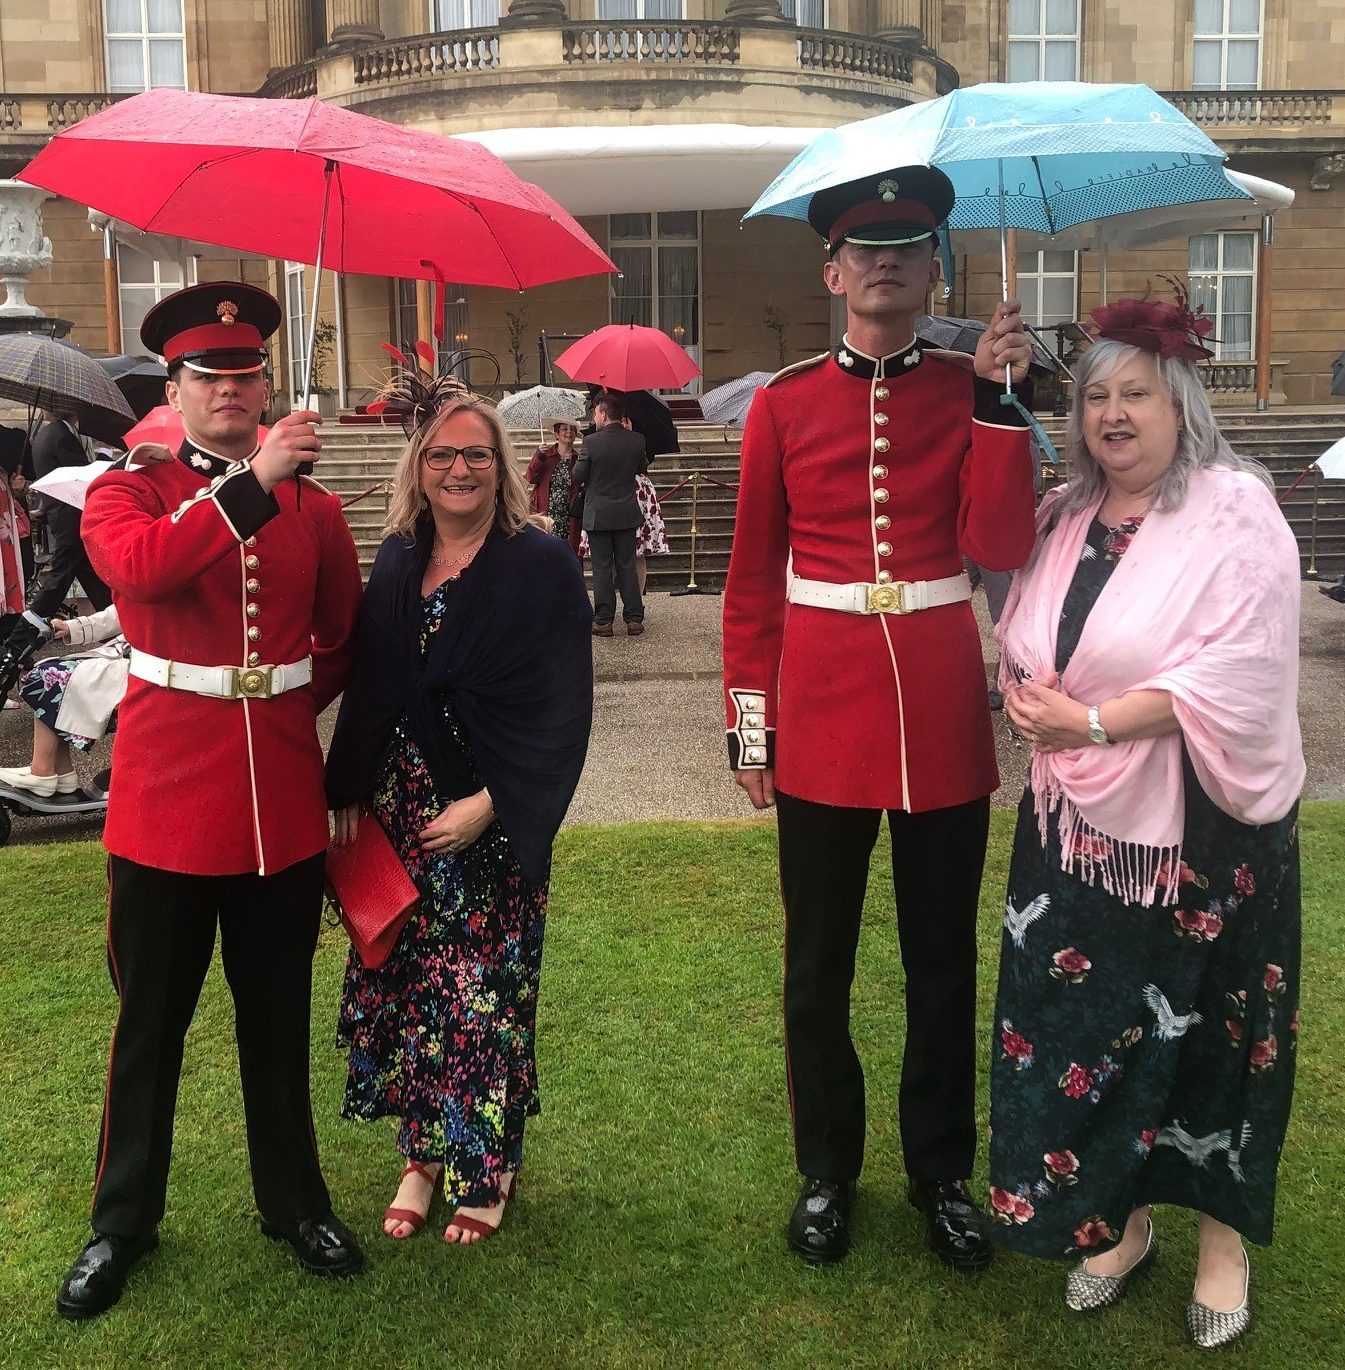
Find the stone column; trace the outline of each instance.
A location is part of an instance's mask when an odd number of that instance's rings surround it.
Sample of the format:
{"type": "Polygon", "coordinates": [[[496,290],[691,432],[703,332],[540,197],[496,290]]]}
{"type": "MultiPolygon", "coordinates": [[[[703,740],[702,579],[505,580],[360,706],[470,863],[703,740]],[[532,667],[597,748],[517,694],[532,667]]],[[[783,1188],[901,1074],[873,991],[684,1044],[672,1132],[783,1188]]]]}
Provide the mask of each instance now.
{"type": "Polygon", "coordinates": [[[793,22],[785,19],[780,10],[778,0],[728,0],[725,17],[728,22],[779,23],[793,22]]]}
{"type": "Polygon", "coordinates": [[[920,0],[920,24],[924,37],[924,47],[936,53],[940,50],[941,39],[941,22],[942,0],[920,0]]]}
{"type": "Polygon", "coordinates": [[[379,26],[379,9],[378,0],[326,0],[329,42],[333,46],[352,46],[368,42],[376,42],[384,36],[379,26]]]}
{"type": "Polygon", "coordinates": [[[0,317],[40,317],[42,312],[26,300],[27,277],[33,272],[50,266],[53,258],[50,240],[44,235],[41,208],[42,203],[53,196],[47,191],[13,180],[0,180],[0,279],[6,287],[7,295],[0,307],[0,317]]]}
{"type": "Polygon", "coordinates": [[[502,26],[558,26],[564,24],[569,18],[564,0],[511,0],[507,14],[502,19],[502,26]]]}
{"type": "Polygon", "coordinates": [[[917,47],[923,45],[923,32],[921,24],[922,0],[875,0],[876,19],[875,36],[891,41],[906,41],[917,47]]]}
{"type": "Polygon", "coordinates": [[[273,72],[300,64],[313,56],[312,31],[307,0],[266,0],[270,67],[273,72]]]}

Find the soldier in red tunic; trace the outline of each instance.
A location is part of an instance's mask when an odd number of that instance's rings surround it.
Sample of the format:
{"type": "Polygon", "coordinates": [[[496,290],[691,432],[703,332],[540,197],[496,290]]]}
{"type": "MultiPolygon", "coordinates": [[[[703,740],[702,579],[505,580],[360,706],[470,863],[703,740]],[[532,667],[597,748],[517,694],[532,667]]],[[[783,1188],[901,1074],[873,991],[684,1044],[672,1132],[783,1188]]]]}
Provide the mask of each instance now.
{"type": "Polygon", "coordinates": [[[812,1263],[839,1260],[848,1250],[852,1190],[862,1164],[865,1128],[863,1074],[849,1032],[849,996],[870,857],[884,810],[888,815],[906,992],[907,1033],[900,1094],[901,1134],[911,1200],[926,1216],[932,1250],[954,1268],[974,1269],[989,1260],[988,1226],[964,1187],[974,1161],[975,923],[992,792],[998,785],[984,668],[963,556],[995,570],[1019,567],[1033,546],[1034,489],[1027,432],[1017,411],[1001,404],[1006,366],[1022,381],[1030,353],[1016,300],[1000,305],[973,359],[932,351],[914,337],[914,323],[939,275],[935,231],[953,206],[952,186],[938,170],[910,166],[815,194],[808,218],[828,246],[824,277],[829,293],[846,300],[847,332],[833,352],[782,370],[756,395],[744,432],[736,530],[724,602],[724,680],[730,764],[757,809],[776,804],[782,892],[786,917],[785,1012],[787,1068],[797,1163],[805,1182],[789,1226],[790,1247],[812,1263]]]}
{"type": "Polygon", "coordinates": [[[120,1002],[109,1065],[94,1192],[92,1234],[57,1295],[58,1312],[69,1318],[91,1317],[118,1301],[133,1263],[154,1247],[164,1207],[183,1042],[218,934],[233,1000],[254,1192],[265,1234],[287,1241],[306,1268],[324,1274],[352,1274],[363,1266],[359,1246],[332,1212],[316,1151],[309,1101],[310,968],[319,927],[328,827],[316,717],[342,689],[362,585],[356,551],[337,499],[296,471],[321,448],[311,413],[285,415],[258,448],[257,423],[269,402],[264,341],[279,326],[280,308],[270,294],[235,282],[192,287],[163,300],[145,317],[140,338],[168,367],[167,400],[182,416],[187,437],[177,453],[139,448],[90,488],[82,526],[89,557],[110,588],[131,650],[129,686],[120,712],[105,842],[110,854],[108,961],[120,1002]]]}

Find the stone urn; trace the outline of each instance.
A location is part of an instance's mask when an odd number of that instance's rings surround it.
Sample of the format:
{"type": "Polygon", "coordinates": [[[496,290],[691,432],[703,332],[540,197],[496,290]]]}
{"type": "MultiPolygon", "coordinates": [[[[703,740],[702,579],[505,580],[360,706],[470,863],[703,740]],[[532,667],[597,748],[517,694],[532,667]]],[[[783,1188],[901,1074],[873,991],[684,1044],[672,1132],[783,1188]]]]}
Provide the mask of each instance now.
{"type": "Polygon", "coordinates": [[[6,299],[0,305],[0,317],[40,317],[41,311],[27,302],[26,290],[30,273],[50,266],[53,259],[51,241],[44,235],[41,208],[43,201],[53,198],[49,192],[15,180],[0,180],[0,278],[7,289],[6,299]]]}

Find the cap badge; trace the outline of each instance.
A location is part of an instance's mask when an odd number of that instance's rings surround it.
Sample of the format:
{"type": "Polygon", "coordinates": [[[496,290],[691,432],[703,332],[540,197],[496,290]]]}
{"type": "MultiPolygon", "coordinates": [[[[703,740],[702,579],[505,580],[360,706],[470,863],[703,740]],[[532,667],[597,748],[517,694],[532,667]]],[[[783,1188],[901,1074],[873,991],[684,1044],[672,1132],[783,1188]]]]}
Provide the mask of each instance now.
{"type": "Polygon", "coordinates": [[[889,204],[894,202],[900,188],[897,180],[885,179],[878,183],[878,194],[882,201],[889,204]]]}
{"type": "Polygon", "coordinates": [[[224,300],[217,305],[216,311],[222,326],[231,326],[235,324],[239,310],[238,306],[234,301],[224,300]]]}

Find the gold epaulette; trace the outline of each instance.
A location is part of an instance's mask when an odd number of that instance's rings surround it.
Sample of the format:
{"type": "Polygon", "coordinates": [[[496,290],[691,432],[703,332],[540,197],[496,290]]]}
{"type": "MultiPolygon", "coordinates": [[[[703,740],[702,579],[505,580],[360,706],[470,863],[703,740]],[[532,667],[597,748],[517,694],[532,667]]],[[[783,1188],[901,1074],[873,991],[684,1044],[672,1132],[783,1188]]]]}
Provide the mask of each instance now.
{"type": "Polygon", "coordinates": [[[817,365],[827,360],[832,354],[828,351],[792,364],[780,370],[773,375],[764,383],[763,388],[768,388],[787,377],[817,365]]]}

